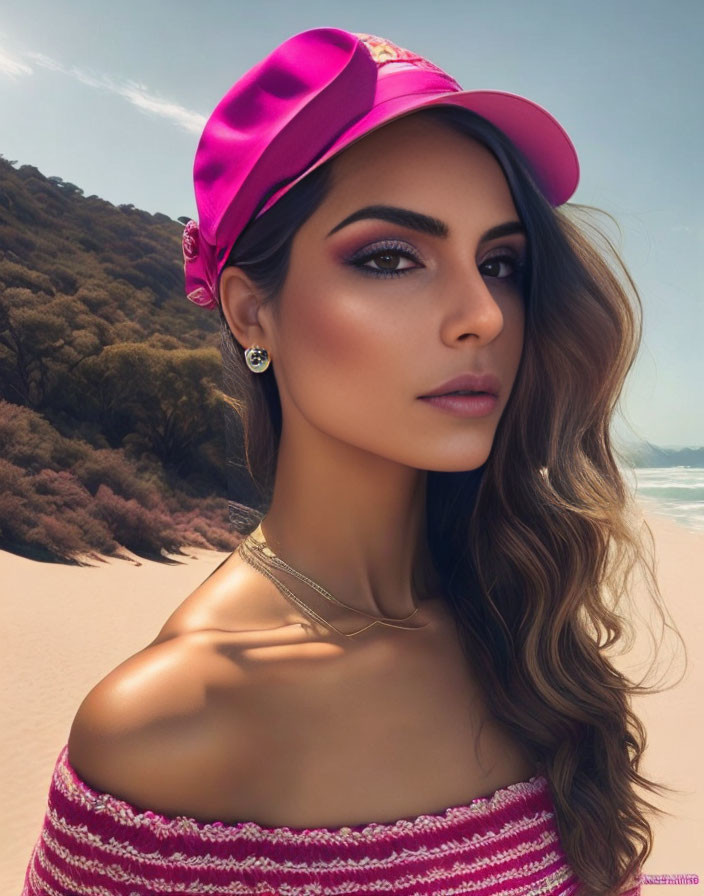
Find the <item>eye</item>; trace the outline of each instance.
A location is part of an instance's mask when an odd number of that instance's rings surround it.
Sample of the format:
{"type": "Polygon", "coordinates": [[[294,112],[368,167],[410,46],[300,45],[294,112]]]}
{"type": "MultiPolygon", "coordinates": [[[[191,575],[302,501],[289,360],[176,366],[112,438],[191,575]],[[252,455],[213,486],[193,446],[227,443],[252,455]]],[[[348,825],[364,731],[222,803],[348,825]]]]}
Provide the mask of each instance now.
{"type": "Polygon", "coordinates": [[[488,266],[492,268],[492,272],[485,275],[501,280],[508,279],[520,280],[524,275],[526,268],[526,260],[512,253],[506,253],[505,250],[501,250],[502,254],[498,254],[485,259],[479,269],[483,269],[488,266]],[[502,274],[498,273],[503,267],[504,271],[508,267],[508,273],[502,274]]]}
{"type": "MultiPolygon", "coordinates": [[[[354,254],[346,263],[352,265],[364,274],[376,277],[396,277],[410,272],[422,266],[417,255],[404,244],[394,241],[385,241],[354,254]],[[416,265],[398,268],[398,264],[401,257],[416,262],[416,265]]],[[[484,275],[495,279],[521,281],[526,272],[526,259],[503,248],[494,255],[487,258],[480,266],[484,275]]]]}
{"type": "Polygon", "coordinates": [[[388,241],[371,247],[361,253],[355,254],[346,262],[365,274],[378,277],[400,276],[415,269],[418,265],[409,267],[397,268],[398,260],[404,258],[414,261],[419,262],[418,257],[402,243],[388,241]],[[369,267],[368,262],[374,263],[378,267],[369,267]]]}

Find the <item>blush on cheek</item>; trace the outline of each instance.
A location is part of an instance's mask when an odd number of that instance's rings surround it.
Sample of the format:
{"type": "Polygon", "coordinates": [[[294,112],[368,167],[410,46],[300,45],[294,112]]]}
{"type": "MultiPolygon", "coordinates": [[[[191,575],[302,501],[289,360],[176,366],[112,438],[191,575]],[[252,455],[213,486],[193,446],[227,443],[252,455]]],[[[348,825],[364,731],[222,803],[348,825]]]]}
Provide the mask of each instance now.
{"type": "Polygon", "coordinates": [[[291,318],[283,325],[286,389],[298,411],[313,425],[342,441],[357,444],[383,429],[388,401],[383,394],[391,388],[387,375],[390,361],[387,356],[389,345],[382,328],[370,321],[370,313],[353,312],[342,303],[333,309],[329,307],[321,314],[320,307],[323,297],[314,302],[305,302],[305,309],[298,305],[296,319],[291,318]]]}
{"type": "Polygon", "coordinates": [[[330,378],[342,386],[347,381],[354,385],[357,393],[368,375],[370,380],[376,379],[384,364],[384,357],[389,349],[389,339],[378,319],[372,320],[368,308],[363,312],[354,310],[342,301],[336,301],[336,307],[328,307],[321,311],[321,302],[317,301],[314,307],[308,305],[300,310],[291,326],[286,326],[286,332],[291,332],[292,343],[286,353],[291,357],[291,348],[295,353],[295,366],[309,373],[330,378]]]}

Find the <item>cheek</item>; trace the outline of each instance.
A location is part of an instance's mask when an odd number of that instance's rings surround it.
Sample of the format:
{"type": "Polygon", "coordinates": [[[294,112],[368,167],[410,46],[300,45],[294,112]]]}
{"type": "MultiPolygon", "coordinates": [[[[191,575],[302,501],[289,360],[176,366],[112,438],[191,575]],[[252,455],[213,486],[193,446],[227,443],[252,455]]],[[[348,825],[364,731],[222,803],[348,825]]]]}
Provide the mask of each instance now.
{"type": "Polygon", "coordinates": [[[517,366],[521,355],[524,341],[525,329],[525,312],[522,300],[517,307],[510,323],[510,340],[515,357],[517,366]]]}
{"type": "Polygon", "coordinates": [[[520,358],[524,341],[525,319],[525,301],[523,296],[514,289],[501,294],[494,295],[497,303],[501,309],[503,317],[503,328],[498,338],[502,345],[502,354],[508,366],[514,360],[517,367],[520,358]]]}
{"type": "Polygon", "coordinates": [[[346,296],[338,288],[334,295],[319,293],[293,296],[289,307],[297,309],[285,322],[283,329],[289,342],[282,350],[285,357],[286,374],[292,393],[296,392],[308,404],[316,394],[327,402],[347,401],[347,412],[354,411],[355,404],[370,412],[375,404],[382,408],[384,393],[399,395],[399,390],[404,388],[403,373],[409,362],[407,342],[395,307],[380,308],[370,297],[346,296]]]}

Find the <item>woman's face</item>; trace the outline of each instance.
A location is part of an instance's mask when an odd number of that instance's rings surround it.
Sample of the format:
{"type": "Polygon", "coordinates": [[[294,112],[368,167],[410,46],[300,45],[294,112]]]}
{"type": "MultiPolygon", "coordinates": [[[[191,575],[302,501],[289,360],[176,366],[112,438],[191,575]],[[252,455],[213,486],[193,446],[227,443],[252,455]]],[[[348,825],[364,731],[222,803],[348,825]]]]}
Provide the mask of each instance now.
{"type": "Polygon", "coordinates": [[[441,125],[409,116],[368,135],[335,159],[332,191],[296,234],[278,320],[263,308],[260,314],[281,399],[285,427],[299,415],[326,436],[387,459],[419,469],[447,471],[474,469],[486,461],[519,365],[524,335],[524,303],[518,267],[528,250],[523,232],[487,239],[483,235],[495,227],[520,221],[499,162],[483,145],[441,125]],[[477,417],[458,416],[419,399],[453,377],[467,373],[493,373],[500,382],[498,401],[490,413],[477,417]],[[340,226],[349,215],[371,205],[399,208],[441,220],[448,233],[443,236],[371,217],[340,226]]]}

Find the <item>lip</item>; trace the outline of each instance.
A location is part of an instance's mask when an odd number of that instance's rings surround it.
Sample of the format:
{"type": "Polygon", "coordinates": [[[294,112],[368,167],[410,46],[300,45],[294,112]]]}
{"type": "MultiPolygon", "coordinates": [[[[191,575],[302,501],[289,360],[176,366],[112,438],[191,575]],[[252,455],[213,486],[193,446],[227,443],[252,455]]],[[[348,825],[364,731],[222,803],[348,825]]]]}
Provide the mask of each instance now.
{"type": "Polygon", "coordinates": [[[462,390],[481,392],[485,392],[497,397],[500,389],[500,380],[494,375],[488,372],[480,374],[470,373],[463,374],[445,382],[430,392],[418,397],[425,398],[434,396],[445,395],[451,392],[462,390]]]}
{"type": "Polygon", "coordinates": [[[430,405],[460,417],[484,417],[494,412],[498,404],[498,399],[494,394],[486,394],[468,396],[462,395],[445,395],[425,397],[421,399],[430,405]]]}

